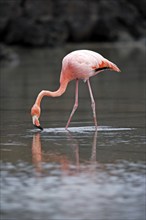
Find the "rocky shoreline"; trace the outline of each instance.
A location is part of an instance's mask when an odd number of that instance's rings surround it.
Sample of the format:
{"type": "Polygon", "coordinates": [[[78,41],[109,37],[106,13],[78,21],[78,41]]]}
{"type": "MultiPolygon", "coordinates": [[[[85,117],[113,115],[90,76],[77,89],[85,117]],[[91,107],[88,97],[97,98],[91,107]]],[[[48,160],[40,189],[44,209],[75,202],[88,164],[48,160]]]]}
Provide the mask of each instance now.
{"type": "Polygon", "coordinates": [[[84,0],[0,0],[0,42],[7,45],[22,45],[35,47],[46,46],[56,46],[61,45],[67,42],[105,42],[126,41],[144,39],[146,32],[146,14],[145,12],[146,4],[145,0],[103,0],[92,0],[88,1],[84,0]]]}

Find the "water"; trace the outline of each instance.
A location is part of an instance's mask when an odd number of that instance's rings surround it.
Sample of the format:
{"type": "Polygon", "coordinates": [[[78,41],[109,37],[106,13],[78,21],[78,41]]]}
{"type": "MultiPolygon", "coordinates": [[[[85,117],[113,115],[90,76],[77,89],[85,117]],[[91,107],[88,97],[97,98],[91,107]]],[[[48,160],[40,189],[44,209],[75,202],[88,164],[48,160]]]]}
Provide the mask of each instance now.
{"type": "Polygon", "coordinates": [[[19,63],[12,62],[9,66],[4,65],[1,68],[1,138],[1,219],[7,219],[38,220],[42,219],[57,220],[84,220],[88,219],[107,220],[144,220],[146,216],[145,211],[146,200],[145,189],[146,185],[145,178],[145,84],[145,49],[142,45],[138,44],[136,45],[104,45],[101,47],[98,45],[69,45],[63,48],[53,49],[39,49],[35,50],[15,48],[20,58],[19,63]],[[73,49],[86,48],[96,50],[115,63],[121,68],[122,72],[118,73],[106,71],[91,79],[91,83],[93,88],[97,111],[98,125],[98,132],[95,131],[93,122],[89,96],[86,84],[80,81],[79,98],[79,107],[74,116],[68,132],[64,129],[74,102],[74,89],[75,83],[71,82],[63,96],[58,98],[44,98],[42,105],[42,109],[41,124],[45,129],[41,132],[33,128],[30,115],[30,109],[38,92],[43,89],[56,90],[59,85],[59,74],[61,66],[61,61],[64,55],[73,49]]]}

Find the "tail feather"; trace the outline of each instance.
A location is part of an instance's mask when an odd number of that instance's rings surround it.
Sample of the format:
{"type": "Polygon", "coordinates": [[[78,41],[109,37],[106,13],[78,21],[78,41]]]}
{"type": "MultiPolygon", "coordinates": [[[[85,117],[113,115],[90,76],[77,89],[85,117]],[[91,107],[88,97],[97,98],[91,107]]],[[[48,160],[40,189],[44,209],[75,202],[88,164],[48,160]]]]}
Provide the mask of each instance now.
{"type": "Polygon", "coordinates": [[[116,64],[115,64],[110,61],[106,60],[105,62],[106,66],[113,70],[117,72],[121,72],[119,68],[118,68],[116,64]]]}
{"type": "Polygon", "coordinates": [[[108,69],[113,70],[117,72],[120,72],[120,70],[115,64],[110,61],[106,59],[103,60],[103,61],[98,64],[98,66],[92,66],[92,69],[96,70],[94,71],[96,72],[101,71],[105,69],[108,69]]]}

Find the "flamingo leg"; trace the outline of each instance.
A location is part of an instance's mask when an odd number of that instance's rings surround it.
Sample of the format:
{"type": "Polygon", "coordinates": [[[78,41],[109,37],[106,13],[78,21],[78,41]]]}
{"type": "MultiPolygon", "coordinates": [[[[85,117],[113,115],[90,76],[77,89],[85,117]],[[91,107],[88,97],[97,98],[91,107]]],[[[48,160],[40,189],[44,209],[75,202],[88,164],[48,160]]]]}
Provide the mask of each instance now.
{"type": "Polygon", "coordinates": [[[88,78],[87,83],[90,95],[91,101],[91,105],[93,113],[93,117],[95,125],[95,129],[97,130],[97,121],[96,114],[95,103],[92,91],[89,79],[88,78]]]}
{"type": "Polygon", "coordinates": [[[71,113],[65,128],[67,129],[74,114],[78,106],[78,87],[79,81],[80,80],[76,79],[76,83],[75,94],[75,102],[71,113]]]}

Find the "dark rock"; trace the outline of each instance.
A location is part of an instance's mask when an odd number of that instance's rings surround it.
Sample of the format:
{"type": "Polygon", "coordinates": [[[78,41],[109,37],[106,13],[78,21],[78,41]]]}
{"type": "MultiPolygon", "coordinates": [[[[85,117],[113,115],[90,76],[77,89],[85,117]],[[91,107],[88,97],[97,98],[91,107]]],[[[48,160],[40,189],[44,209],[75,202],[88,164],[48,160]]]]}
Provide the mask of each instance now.
{"type": "Polygon", "coordinates": [[[14,66],[18,65],[19,63],[19,57],[17,53],[11,48],[3,44],[0,44],[0,67],[9,66],[13,67],[14,66]]]}
{"type": "Polygon", "coordinates": [[[128,0],[129,3],[136,7],[140,15],[146,19],[146,1],[144,0],[128,0]]]}
{"type": "Polygon", "coordinates": [[[146,5],[146,0],[109,0],[69,0],[4,0],[0,0],[0,41],[6,44],[15,44],[35,46],[53,46],[60,45],[68,41],[76,41],[80,42],[87,41],[123,41],[136,40],[145,38],[146,32],[146,15],[145,11],[146,5]]]}
{"type": "Polygon", "coordinates": [[[12,18],[14,14],[16,15],[18,13],[19,9],[19,5],[21,0],[0,0],[0,38],[3,38],[3,34],[5,34],[6,29],[9,22],[12,18]]]}
{"type": "Polygon", "coordinates": [[[65,24],[60,22],[60,21],[53,19],[55,20],[38,20],[29,19],[26,17],[20,17],[19,19],[17,18],[13,19],[9,25],[9,31],[6,36],[5,41],[8,44],[15,44],[13,43],[22,44],[36,46],[41,46],[48,45],[52,46],[60,44],[64,42],[68,36],[67,28],[65,28],[65,24]]]}
{"type": "MultiPolygon", "coordinates": [[[[144,21],[139,14],[137,8],[133,6],[135,5],[130,4],[125,0],[116,1],[114,0],[106,1],[108,0],[103,0],[99,6],[99,10],[98,12],[100,19],[97,23],[95,27],[94,26],[95,32],[94,37],[100,41],[116,41],[121,39],[121,34],[125,32],[127,32],[127,36],[131,34],[131,40],[133,36],[133,39],[137,39],[144,35],[145,33],[145,23],[144,21]],[[140,21],[141,25],[138,25],[140,21]]],[[[128,36],[127,41],[129,38],[128,36]]]]}
{"type": "Polygon", "coordinates": [[[69,33],[70,33],[69,38],[70,40],[75,41],[90,41],[91,37],[93,33],[93,29],[99,18],[98,13],[98,6],[95,1],[78,1],[70,0],[67,5],[66,8],[66,14],[65,18],[68,25],[69,33]]]}

